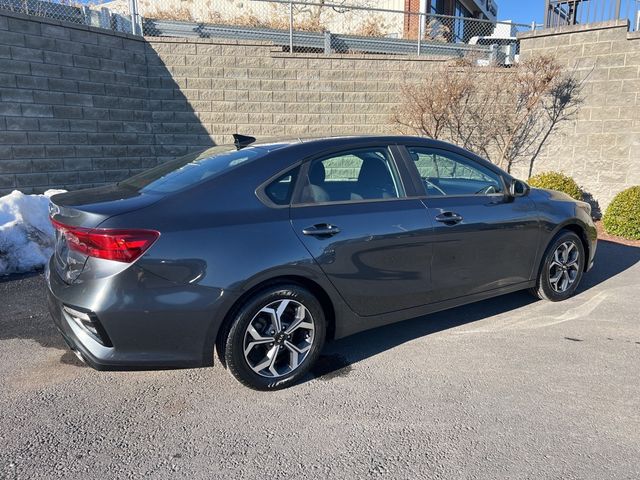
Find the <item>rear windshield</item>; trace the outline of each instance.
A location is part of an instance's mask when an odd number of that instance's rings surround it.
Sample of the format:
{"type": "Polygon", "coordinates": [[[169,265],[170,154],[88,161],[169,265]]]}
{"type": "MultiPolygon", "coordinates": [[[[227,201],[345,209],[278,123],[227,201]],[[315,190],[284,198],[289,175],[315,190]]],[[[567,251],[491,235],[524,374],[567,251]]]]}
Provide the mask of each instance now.
{"type": "Polygon", "coordinates": [[[257,147],[249,147],[239,150],[232,146],[217,146],[198,153],[195,153],[164,163],[121,182],[120,185],[131,187],[146,193],[170,193],[205,180],[232,168],[240,164],[254,160],[266,154],[268,150],[257,147]]]}

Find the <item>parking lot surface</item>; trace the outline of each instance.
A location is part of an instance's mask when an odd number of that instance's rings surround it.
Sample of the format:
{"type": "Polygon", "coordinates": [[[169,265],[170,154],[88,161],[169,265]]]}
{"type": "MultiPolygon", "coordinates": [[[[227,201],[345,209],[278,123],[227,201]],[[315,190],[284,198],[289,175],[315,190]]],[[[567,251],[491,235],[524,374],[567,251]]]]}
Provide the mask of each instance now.
{"type": "Polygon", "coordinates": [[[535,300],[524,291],[363,333],[328,345],[313,373],[303,383],[276,393],[258,393],[240,386],[218,364],[214,368],[127,372],[97,372],[79,363],[67,348],[48,317],[41,274],[0,282],[0,478],[234,478],[385,478],[498,479],[532,478],[583,479],[640,479],[640,248],[600,241],[595,269],[584,277],[578,296],[557,304],[535,300]]]}

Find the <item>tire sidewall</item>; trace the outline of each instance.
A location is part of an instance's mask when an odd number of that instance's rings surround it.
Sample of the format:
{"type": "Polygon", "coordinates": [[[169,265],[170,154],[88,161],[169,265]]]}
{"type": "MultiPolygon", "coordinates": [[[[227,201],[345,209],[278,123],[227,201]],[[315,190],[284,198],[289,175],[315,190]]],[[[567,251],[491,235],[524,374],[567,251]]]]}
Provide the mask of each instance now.
{"type": "Polygon", "coordinates": [[[283,388],[295,383],[304,376],[316,360],[324,344],[326,332],[326,319],[321,305],[314,295],[304,288],[296,285],[283,285],[269,288],[260,292],[248,299],[235,315],[225,341],[224,356],[227,367],[236,379],[247,386],[257,390],[275,390],[283,388]],[[311,349],[302,364],[295,370],[286,375],[276,378],[263,377],[252,370],[245,359],[243,350],[244,338],[247,327],[254,317],[262,308],[271,303],[283,299],[295,300],[307,308],[314,320],[314,339],[311,349]]]}
{"type": "Polygon", "coordinates": [[[563,232],[553,240],[547,249],[539,276],[539,287],[546,298],[552,301],[562,301],[572,296],[578,287],[584,272],[585,258],[585,251],[581,240],[574,232],[563,232]],[[571,240],[576,246],[580,255],[577,276],[574,282],[565,292],[559,293],[555,291],[551,285],[549,278],[549,271],[550,265],[554,259],[554,252],[561,244],[571,240]]]}

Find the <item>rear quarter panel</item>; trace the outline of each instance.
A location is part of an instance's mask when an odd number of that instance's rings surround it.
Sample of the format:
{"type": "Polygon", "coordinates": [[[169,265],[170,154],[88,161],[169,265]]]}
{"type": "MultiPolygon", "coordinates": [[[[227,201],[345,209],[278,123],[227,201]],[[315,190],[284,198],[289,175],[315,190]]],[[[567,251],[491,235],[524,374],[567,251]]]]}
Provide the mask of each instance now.
{"type": "Polygon", "coordinates": [[[279,171],[279,162],[264,162],[263,166],[235,170],[197,186],[170,196],[149,207],[109,218],[100,226],[106,228],[149,228],[161,232],[160,239],[135,263],[137,267],[174,285],[183,285],[184,295],[175,297],[175,301],[182,303],[186,316],[191,307],[190,298],[197,300],[193,305],[197,309],[203,305],[202,296],[221,291],[215,310],[211,312],[211,328],[208,336],[214,338],[225,314],[239,298],[257,285],[274,277],[291,276],[302,276],[320,285],[337,305],[341,300],[316,263],[293,232],[289,216],[289,208],[271,208],[263,204],[255,194],[256,187],[279,171]]]}

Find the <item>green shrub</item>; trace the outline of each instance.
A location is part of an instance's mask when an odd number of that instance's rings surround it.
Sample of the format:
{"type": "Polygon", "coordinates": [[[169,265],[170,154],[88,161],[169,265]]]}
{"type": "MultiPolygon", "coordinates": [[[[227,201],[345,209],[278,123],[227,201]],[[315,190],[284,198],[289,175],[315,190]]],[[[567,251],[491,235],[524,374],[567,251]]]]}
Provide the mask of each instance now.
{"type": "Polygon", "coordinates": [[[607,208],[603,220],[605,231],[610,234],[633,240],[640,240],[640,186],[633,186],[617,194],[607,208]]]}
{"type": "Polygon", "coordinates": [[[546,172],[533,176],[528,180],[528,184],[533,187],[554,190],[566,193],[568,195],[577,200],[583,200],[583,192],[575,181],[570,177],[558,172],[546,172]]]}

